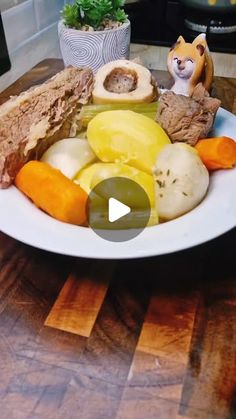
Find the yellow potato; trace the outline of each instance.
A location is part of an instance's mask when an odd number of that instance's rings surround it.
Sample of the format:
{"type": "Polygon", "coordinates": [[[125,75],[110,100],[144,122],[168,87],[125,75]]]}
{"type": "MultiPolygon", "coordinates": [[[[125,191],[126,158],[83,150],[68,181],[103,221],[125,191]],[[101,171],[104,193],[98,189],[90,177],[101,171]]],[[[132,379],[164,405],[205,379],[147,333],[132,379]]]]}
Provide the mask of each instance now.
{"type": "Polygon", "coordinates": [[[95,172],[99,170],[100,167],[103,167],[104,163],[95,163],[83,169],[78,172],[74,179],[74,182],[78,184],[89,194],[91,192],[92,186],[91,188],[92,180],[93,176],[95,172]]]}
{"type": "MultiPolygon", "coordinates": [[[[149,225],[158,224],[158,216],[156,200],[156,183],[153,176],[146,173],[136,168],[120,163],[96,163],[80,171],[75,180],[88,194],[94,187],[104,180],[114,177],[124,177],[134,181],[143,188],[149,198],[151,210],[151,214],[149,222],[149,225]]],[[[125,195],[125,204],[138,210],[143,209],[143,202],[142,198],[137,196],[132,189],[124,190],[124,185],[122,185],[120,189],[116,187],[116,199],[123,201],[125,195]]],[[[109,199],[112,195],[114,191],[108,189],[113,186],[108,183],[106,188],[101,189],[103,194],[102,198],[109,199]]]]}
{"type": "Polygon", "coordinates": [[[152,173],[158,155],[165,145],[170,143],[168,136],[160,126],[156,122],[145,116],[128,110],[116,110],[103,112],[95,116],[88,124],[87,136],[89,144],[99,159],[105,162],[126,163],[148,173],[152,173]]]}
{"type": "MultiPolygon", "coordinates": [[[[155,206],[155,182],[154,177],[140,170],[130,166],[120,163],[104,163],[94,174],[92,178],[91,187],[94,188],[97,184],[106,179],[113,177],[124,177],[134,181],[143,188],[147,195],[149,199],[151,207],[155,206]]],[[[116,189],[116,197],[122,201],[122,197],[125,195],[127,198],[127,204],[133,207],[142,207],[142,201],[140,202],[138,197],[130,189],[126,191],[123,190],[123,183],[120,190],[116,189]]],[[[107,190],[106,197],[107,199],[111,196],[113,192],[112,190],[107,190]]]]}

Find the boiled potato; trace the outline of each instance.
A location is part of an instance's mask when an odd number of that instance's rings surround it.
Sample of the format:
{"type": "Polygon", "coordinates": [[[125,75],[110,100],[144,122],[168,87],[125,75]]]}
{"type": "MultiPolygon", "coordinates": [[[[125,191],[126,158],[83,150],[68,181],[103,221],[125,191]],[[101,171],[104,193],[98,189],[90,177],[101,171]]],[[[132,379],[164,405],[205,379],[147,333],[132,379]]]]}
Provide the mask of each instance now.
{"type": "Polygon", "coordinates": [[[170,220],[188,212],[198,205],[205,195],[209,184],[209,175],[196,150],[192,147],[186,144],[178,143],[167,145],[159,154],[155,168],[154,176],[156,180],[158,188],[158,192],[157,196],[158,202],[158,208],[159,216],[164,220],[170,220]]]}
{"type": "MultiPolygon", "coordinates": [[[[144,189],[149,199],[151,207],[155,206],[155,182],[153,176],[152,176],[133,167],[120,163],[105,163],[95,174],[92,179],[91,186],[93,188],[99,183],[104,180],[113,177],[124,177],[130,179],[135,182],[144,189]]],[[[130,189],[126,191],[123,190],[123,184],[119,191],[116,188],[116,196],[120,196],[120,200],[122,201],[122,198],[125,194],[127,201],[127,205],[134,207],[142,207],[143,202],[130,189]]],[[[113,191],[107,189],[106,194],[107,199],[112,195],[113,191]]]]}
{"type": "Polygon", "coordinates": [[[88,194],[91,192],[92,186],[92,180],[95,172],[98,172],[100,168],[104,167],[104,163],[95,163],[85,168],[78,172],[74,179],[74,182],[80,185],[88,194]]]}
{"type": "MultiPolygon", "coordinates": [[[[128,165],[120,163],[95,163],[79,172],[74,181],[79,184],[88,194],[97,185],[104,180],[114,177],[122,177],[130,179],[140,185],[146,193],[149,199],[151,210],[151,215],[149,224],[158,224],[158,217],[156,195],[156,184],[153,176],[128,165]]],[[[134,193],[132,189],[124,190],[123,184],[120,190],[116,188],[116,199],[119,199],[122,203],[125,195],[125,204],[131,207],[139,209],[143,207],[143,200],[134,193]]],[[[106,188],[102,190],[103,194],[102,198],[109,199],[112,195],[114,191],[113,191],[108,188],[113,186],[108,183],[106,188]]]]}
{"type": "Polygon", "coordinates": [[[84,167],[95,160],[96,157],[88,143],[85,139],[75,138],[67,138],[59,141],[52,145],[42,156],[41,161],[45,162],[53,167],[58,169],[66,176],[71,179],[84,167]]]}
{"type": "Polygon", "coordinates": [[[104,162],[125,163],[151,174],[155,164],[158,155],[165,145],[170,143],[168,136],[160,126],[153,120],[143,115],[127,110],[115,110],[113,111],[106,111],[97,115],[89,122],[87,132],[88,142],[98,158],[104,162]]]}

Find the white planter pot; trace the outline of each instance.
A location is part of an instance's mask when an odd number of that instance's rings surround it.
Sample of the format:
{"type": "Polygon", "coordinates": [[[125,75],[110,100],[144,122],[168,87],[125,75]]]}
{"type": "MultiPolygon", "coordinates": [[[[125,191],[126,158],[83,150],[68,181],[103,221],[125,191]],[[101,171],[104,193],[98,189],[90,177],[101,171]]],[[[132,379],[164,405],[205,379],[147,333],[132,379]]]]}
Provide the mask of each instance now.
{"type": "Polygon", "coordinates": [[[111,61],[119,59],[129,59],[130,35],[130,23],[129,21],[125,23],[118,28],[109,30],[89,32],[68,28],[64,25],[63,21],[59,21],[58,30],[61,52],[65,66],[72,65],[78,67],[84,66],[92,68],[95,72],[103,65],[111,61]]]}

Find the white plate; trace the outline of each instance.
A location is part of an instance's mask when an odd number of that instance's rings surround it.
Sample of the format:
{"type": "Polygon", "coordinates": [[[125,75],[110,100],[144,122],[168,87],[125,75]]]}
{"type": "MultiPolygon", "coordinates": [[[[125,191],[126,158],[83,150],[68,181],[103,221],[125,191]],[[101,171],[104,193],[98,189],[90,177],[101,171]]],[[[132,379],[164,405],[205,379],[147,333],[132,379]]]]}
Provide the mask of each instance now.
{"type": "MultiPolygon", "coordinates": [[[[0,230],[12,237],[30,245],[49,251],[73,256],[95,258],[110,258],[119,259],[145,257],[169,253],[185,249],[203,243],[224,233],[236,226],[236,168],[229,170],[217,171],[211,175],[210,186],[207,196],[200,205],[186,215],[167,223],[152,227],[148,227],[137,237],[129,241],[117,243],[104,240],[96,235],[91,229],[66,224],[55,220],[38,209],[13,186],[6,190],[0,190],[0,230]]],[[[214,134],[228,136],[235,139],[236,131],[236,116],[222,109],[218,111],[214,127],[214,134]]]]}

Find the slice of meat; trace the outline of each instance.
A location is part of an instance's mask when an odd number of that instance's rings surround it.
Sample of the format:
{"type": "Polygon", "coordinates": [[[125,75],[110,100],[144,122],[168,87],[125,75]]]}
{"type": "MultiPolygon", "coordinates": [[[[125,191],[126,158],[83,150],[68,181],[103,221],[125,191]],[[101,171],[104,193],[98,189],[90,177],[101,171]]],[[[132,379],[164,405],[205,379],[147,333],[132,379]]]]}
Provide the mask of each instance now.
{"type": "Polygon", "coordinates": [[[43,152],[52,144],[58,140],[69,136],[71,126],[74,118],[82,104],[87,103],[91,95],[93,84],[93,74],[91,70],[86,68],[82,69],[69,67],[64,70],[43,84],[27,91],[17,97],[13,97],[0,107],[0,188],[6,188],[13,182],[16,175],[19,170],[28,160],[40,158],[43,152]]]}
{"type": "Polygon", "coordinates": [[[159,101],[159,105],[156,119],[169,136],[172,142],[185,142],[191,145],[195,145],[198,140],[207,136],[213,126],[215,115],[220,105],[220,100],[210,97],[208,93],[203,86],[200,84],[196,86],[191,97],[183,96],[170,91],[165,92],[161,97],[159,101]]]}
{"type": "Polygon", "coordinates": [[[221,103],[219,99],[210,97],[209,93],[208,92],[200,82],[194,89],[191,97],[201,105],[205,111],[211,112],[215,114],[217,111],[221,103]]]}

